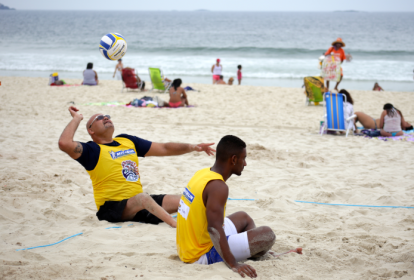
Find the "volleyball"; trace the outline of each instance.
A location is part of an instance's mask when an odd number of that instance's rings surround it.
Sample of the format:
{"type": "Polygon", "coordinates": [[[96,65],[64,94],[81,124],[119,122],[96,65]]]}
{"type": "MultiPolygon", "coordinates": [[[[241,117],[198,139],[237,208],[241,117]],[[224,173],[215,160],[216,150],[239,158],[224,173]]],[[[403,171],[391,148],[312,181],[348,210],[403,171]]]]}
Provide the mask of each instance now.
{"type": "Polygon", "coordinates": [[[109,33],[102,37],[100,43],[99,49],[101,53],[106,59],[111,60],[117,60],[123,57],[125,54],[127,50],[127,44],[123,36],[117,33],[109,33]]]}

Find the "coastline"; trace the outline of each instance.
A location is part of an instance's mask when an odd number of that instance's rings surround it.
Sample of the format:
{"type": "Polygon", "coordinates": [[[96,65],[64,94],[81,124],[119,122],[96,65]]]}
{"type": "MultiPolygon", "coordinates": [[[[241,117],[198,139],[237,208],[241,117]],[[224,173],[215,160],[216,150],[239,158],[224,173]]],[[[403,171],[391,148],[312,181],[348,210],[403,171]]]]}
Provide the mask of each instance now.
{"type": "MultiPolygon", "coordinates": [[[[257,270],[258,279],[333,279],[369,279],[399,277],[403,279],[413,279],[414,243],[412,209],[363,208],[302,204],[294,200],[349,204],[413,206],[413,143],[401,141],[383,141],[354,136],[318,135],[319,123],[324,113],[323,106],[305,106],[305,96],[300,86],[293,88],[262,86],[226,86],[185,83],[201,92],[188,91],[189,102],[197,107],[178,109],[129,108],[121,106],[90,106],[86,103],[118,101],[124,103],[145,95],[156,95],[165,100],[169,95],[149,92],[121,92],[120,81],[100,80],[100,86],[48,87],[48,78],[12,77],[0,76],[1,85],[0,124],[5,133],[0,135],[0,212],[2,249],[0,253],[0,274],[2,279],[28,278],[127,279],[133,278],[148,279],[232,279],[238,276],[221,263],[208,266],[183,264],[178,258],[175,246],[175,231],[164,224],[156,226],[131,222],[114,224],[97,220],[90,177],[78,163],[59,150],[57,142],[61,133],[70,120],[67,108],[73,101],[85,117],[75,134],[75,140],[85,142],[90,140],[84,126],[88,117],[97,112],[111,115],[117,134],[126,133],[156,142],[217,142],[226,134],[235,134],[247,142],[247,165],[241,177],[233,176],[228,181],[231,198],[248,198],[256,201],[228,201],[227,214],[245,210],[254,218],[258,226],[269,225],[278,237],[272,250],[282,252],[298,247],[303,247],[303,255],[289,254],[277,259],[266,256],[259,261],[246,261],[257,270]],[[81,232],[82,234],[53,246],[25,251],[15,250],[53,243],[81,232]]],[[[212,165],[214,157],[193,153],[177,157],[140,158],[140,173],[144,190],[149,193],[180,193],[196,171],[212,165]]],[[[414,108],[411,92],[379,92],[351,90],[355,111],[362,111],[372,116],[379,116],[384,103],[390,102],[402,111],[407,122],[414,122],[414,108]]],[[[72,79],[61,76],[68,83],[80,83],[81,79],[72,79]]]]}
{"type": "MultiPolygon", "coordinates": [[[[346,78],[341,82],[340,87],[348,90],[360,90],[371,91],[375,82],[378,82],[386,91],[407,92],[414,92],[414,82],[400,81],[402,82],[392,81],[362,80],[348,80],[346,78]]],[[[255,86],[285,87],[294,88],[300,88],[303,84],[303,79],[295,78],[266,78],[262,79],[256,78],[248,78],[244,77],[242,81],[242,85],[255,86]]],[[[23,78],[27,77],[38,78],[47,78],[53,72],[49,71],[34,71],[12,70],[0,70],[0,77],[19,77],[23,78]]],[[[180,78],[186,83],[192,83],[212,85],[211,75],[202,76],[172,75],[167,75],[167,77],[171,79],[180,78]]],[[[82,82],[82,72],[56,71],[59,73],[59,77],[64,80],[69,79],[80,79],[82,82]]],[[[117,81],[112,77],[113,73],[104,73],[98,72],[98,76],[100,80],[113,81],[117,81]]],[[[140,78],[150,84],[150,79],[147,72],[138,72],[140,78]]],[[[227,81],[230,76],[224,80],[227,82],[227,81]]],[[[237,78],[235,74],[233,78],[237,78]]]]}

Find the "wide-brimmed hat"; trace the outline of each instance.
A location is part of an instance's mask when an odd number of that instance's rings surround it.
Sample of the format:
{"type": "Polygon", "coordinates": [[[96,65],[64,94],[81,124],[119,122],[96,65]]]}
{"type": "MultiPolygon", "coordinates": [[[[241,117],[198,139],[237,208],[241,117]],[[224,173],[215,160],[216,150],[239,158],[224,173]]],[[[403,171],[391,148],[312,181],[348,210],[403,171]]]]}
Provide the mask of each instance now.
{"type": "Polygon", "coordinates": [[[337,43],[339,43],[343,46],[341,47],[345,47],[345,44],[342,40],[342,38],[337,38],[336,41],[335,40],[332,44],[332,46],[336,44],[337,43]]]}

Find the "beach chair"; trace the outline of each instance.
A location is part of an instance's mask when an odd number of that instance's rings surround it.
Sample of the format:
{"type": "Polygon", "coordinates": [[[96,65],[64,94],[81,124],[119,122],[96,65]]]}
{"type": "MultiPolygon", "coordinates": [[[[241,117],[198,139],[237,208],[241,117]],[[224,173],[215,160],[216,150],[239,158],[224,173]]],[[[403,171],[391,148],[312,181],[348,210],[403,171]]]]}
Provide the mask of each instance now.
{"type": "Polygon", "coordinates": [[[149,71],[149,75],[152,83],[152,87],[151,91],[155,89],[156,90],[162,91],[165,93],[168,91],[171,86],[172,82],[164,82],[164,77],[162,71],[158,68],[151,68],[150,66],[149,71]]]}
{"type": "Polygon", "coordinates": [[[321,136],[323,135],[325,130],[330,131],[346,131],[346,137],[348,136],[350,128],[352,127],[352,123],[350,121],[348,127],[346,127],[346,122],[356,118],[355,114],[346,119],[344,117],[344,98],[346,103],[346,97],[344,94],[327,92],[323,94],[323,97],[326,110],[326,114],[324,116],[324,123],[321,130],[321,136]]]}
{"type": "Polygon", "coordinates": [[[141,90],[142,87],[144,82],[143,81],[139,81],[138,83],[138,76],[135,71],[135,69],[127,67],[123,69],[121,74],[123,83],[122,84],[123,86],[121,91],[122,93],[125,88],[128,92],[128,90],[141,90]]]}
{"type": "Polygon", "coordinates": [[[308,107],[312,101],[315,105],[319,105],[319,103],[323,101],[324,83],[324,81],[322,77],[305,77],[304,80],[306,99],[305,103],[308,107]]]}

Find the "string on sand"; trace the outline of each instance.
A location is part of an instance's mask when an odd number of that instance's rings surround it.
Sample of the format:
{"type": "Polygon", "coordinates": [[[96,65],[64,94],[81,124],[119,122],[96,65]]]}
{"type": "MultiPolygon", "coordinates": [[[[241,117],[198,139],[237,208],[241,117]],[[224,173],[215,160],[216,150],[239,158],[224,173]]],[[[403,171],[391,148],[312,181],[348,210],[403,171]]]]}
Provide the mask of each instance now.
{"type": "Polygon", "coordinates": [[[317,202],[303,201],[295,200],[295,202],[302,203],[317,204],[322,205],[335,206],[339,206],[358,207],[362,207],[381,208],[405,208],[414,209],[414,207],[410,206],[384,206],[370,205],[366,205],[348,204],[342,204],[324,203],[317,202]]]}
{"type": "Polygon", "coordinates": [[[83,234],[82,232],[80,233],[78,233],[61,240],[55,243],[44,245],[32,247],[20,249],[16,249],[16,251],[27,250],[38,248],[52,246],[60,243],[64,241],[79,235],[83,234]]]}

